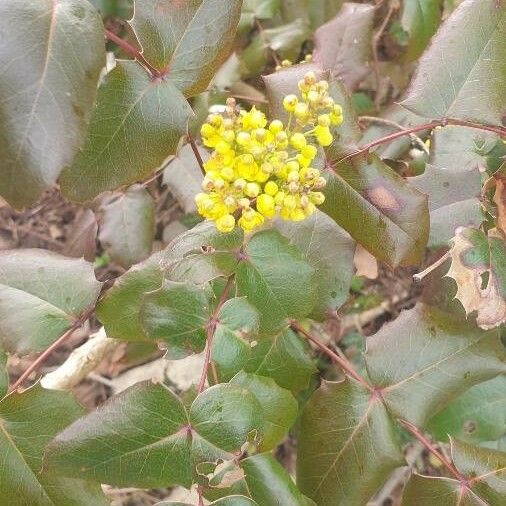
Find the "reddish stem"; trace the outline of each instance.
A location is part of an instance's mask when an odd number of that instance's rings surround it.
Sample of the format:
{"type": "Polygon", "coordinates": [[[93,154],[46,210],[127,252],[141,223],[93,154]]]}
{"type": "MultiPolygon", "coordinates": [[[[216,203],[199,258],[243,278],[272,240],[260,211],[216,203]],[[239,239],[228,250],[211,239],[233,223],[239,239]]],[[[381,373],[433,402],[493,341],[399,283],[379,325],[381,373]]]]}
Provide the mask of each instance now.
{"type": "Polygon", "coordinates": [[[488,131],[498,134],[501,137],[506,138],[506,129],[502,127],[498,127],[490,125],[476,123],[458,119],[448,118],[449,119],[434,120],[430,122],[390,134],[370,142],[353,152],[336,161],[332,161],[333,164],[338,164],[349,159],[369,152],[373,147],[390,142],[398,138],[414,133],[430,129],[433,129],[438,126],[454,125],[488,131]]]}
{"type": "Polygon", "coordinates": [[[108,30],[105,30],[105,35],[107,39],[113,42],[119,46],[123,51],[131,56],[139,62],[148,72],[153,79],[158,78],[165,76],[167,72],[158,70],[154,66],[150,64],[138,49],[131,45],[126,41],[118,36],[114,33],[108,30]]]}
{"type": "Polygon", "coordinates": [[[91,307],[83,313],[81,315],[64,334],[49,346],[45,351],[40,354],[10,388],[10,392],[15,391],[25,380],[49,355],[72,335],[75,330],[84,324],[84,323],[94,311],[94,307],[91,307]]]}
{"type": "Polygon", "coordinates": [[[467,478],[460,473],[456,468],[453,463],[448,460],[420,431],[414,424],[402,419],[398,419],[399,423],[407,430],[432,454],[441,461],[441,462],[454,477],[464,486],[468,489],[469,483],[467,478]]]}
{"type": "Polygon", "coordinates": [[[302,335],[319,348],[334,362],[340,366],[347,375],[353,378],[363,386],[373,393],[376,392],[375,388],[372,386],[354,370],[351,363],[338,355],[328,347],[306,331],[298,322],[292,320],[290,326],[293,330],[302,335]]]}
{"type": "Polygon", "coordinates": [[[210,362],[212,342],[218,321],[218,315],[221,308],[227,299],[234,277],[232,274],[228,279],[226,284],[222,292],[219,300],[210,318],[206,327],[206,341],[204,355],[205,353],[204,363],[199,383],[197,389],[197,393],[200,394],[204,389],[205,383],[208,373],[210,362]]]}
{"type": "Polygon", "coordinates": [[[188,139],[194,154],[203,174],[205,175],[206,173],[204,166],[204,162],[199,151],[194,139],[193,139],[192,135],[188,131],[187,136],[188,139]]]}

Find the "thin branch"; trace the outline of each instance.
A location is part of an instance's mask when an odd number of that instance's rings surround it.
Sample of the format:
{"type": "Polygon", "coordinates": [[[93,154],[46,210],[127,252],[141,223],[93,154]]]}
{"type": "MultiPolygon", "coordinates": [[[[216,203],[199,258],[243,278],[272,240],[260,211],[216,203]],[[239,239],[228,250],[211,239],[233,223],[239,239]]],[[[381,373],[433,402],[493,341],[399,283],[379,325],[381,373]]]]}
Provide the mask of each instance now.
{"type": "Polygon", "coordinates": [[[456,468],[453,463],[448,460],[420,431],[415,425],[403,419],[399,419],[398,422],[416,438],[428,451],[436,457],[459,482],[467,487],[468,487],[469,483],[466,477],[461,474],[456,468]]]}
{"type": "Polygon", "coordinates": [[[418,132],[431,129],[440,126],[454,125],[494,132],[502,138],[506,138],[506,128],[490,125],[482,124],[451,118],[444,119],[434,120],[430,122],[397,132],[385,136],[377,139],[366,144],[357,150],[347,155],[340,159],[332,161],[333,164],[338,164],[344,161],[369,152],[372,148],[392,141],[398,138],[418,132]]]}
{"type": "Polygon", "coordinates": [[[210,363],[211,349],[215,331],[218,323],[218,315],[221,308],[227,299],[231,287],[234,279],[234,275],[231,275],[228,279],[215,308],[210,318],[206,327],[206,341],[204,355],[205,355],[203,368],[197,390],[199,395],[204,389],[210,363]]]}
{"type": "Polygon", "coordinates": [[[188,140],[191,146],[192,150],[199,165],[203,174],[205,175],[206,173],[204,166],[204,162],[199,151],[194,139],[193,138],[189,131],[187,135],[188,140]]]}
{"type": "Polygon", "coordinates": [[[105,35],[107,39],[113,42],[117,45],[126,53],[132,57],[136,60],[147,70],[150,75],[150,77],[154,79],[162,77],[167,74],[167,70],[159,70],[149,63],[139,50],[117,35],[109,30],[105,30],[105,35]]]}
{"type": "MultiPolygon", "coordinates": [[[[394,121],[387,119],[379,117],[371,116],[361,116],[358,118],[359,122],[368,122],[381,124],[385,125],[390,126],[399,131],[403,131],[407,129],[398,123],[394,121]]],[[[409,135],[412,142],[417,144],[428,156],[429,150],[426,145],[421,138],[416,135],[412,133],[409,135]]]]}
{"type": "Polygon", "coordinates": [[[375,389],[371,385],[354,370],[352,365],[348,360],[341,357],[328,347],[306,331],[298,322],[292,320],[290,327],[296,332],[302,335],[312,343],[323,351],[330,359],[341,367],[346,374],[354,379],[370,391],[374,393],[375,389]]]}
{"type": "Polygon", "coordinates": [[[50,345],[45,351],[40,354],[10,388],[10,392],[15,391],[30,375],[50,354],[70,337],[73,333],[76,330],[84,324],[96,308],[92,307],[81,314],[81,315],[63,335],[50,345]]]}
{"type": "Polygon", "coordinates": [[[419,273],[413,275],[413,277],[414,281],[419,282],[425,277],[445,262],[450,256],[450,251],[447,251],[442,257],[425,269],[419,273]]]}

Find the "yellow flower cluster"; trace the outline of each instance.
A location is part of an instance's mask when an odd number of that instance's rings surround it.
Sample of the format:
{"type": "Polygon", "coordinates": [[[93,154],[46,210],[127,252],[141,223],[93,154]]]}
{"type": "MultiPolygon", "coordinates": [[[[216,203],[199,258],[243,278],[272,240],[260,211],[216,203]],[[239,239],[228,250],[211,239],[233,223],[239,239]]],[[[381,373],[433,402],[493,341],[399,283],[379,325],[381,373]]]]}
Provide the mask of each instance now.
{"type": "Polygon", "coordinates": [[[275,119],[268,124],[265,114],[254,107],[249,111],[237,110],[235,99],[228,99],[224,114],[211,114],[200,130],[204,145],[214,150],[204,165],[206,173],[202,186],[203,192],[196,195],[195,199],[199,213],[207,219],[215,221],[217,229],[223,232],[232,231],[237,224],[246,231],[252,230],[277,214],[283,219],[300,221],[314,213],[315,206],[324,202],[324,195],[320,191],[325,185],[325,180],[317,169],[310,167],[318,152],[317,145],[328,146],[334,141],[329,126],[342,124],[342,108],[328,95],[328,82],[317,81],[314,72],[308,72],[298,84],[301,96],[289,95],[284,98],[283,105],[289,116],[287,124],[275,119]]]}

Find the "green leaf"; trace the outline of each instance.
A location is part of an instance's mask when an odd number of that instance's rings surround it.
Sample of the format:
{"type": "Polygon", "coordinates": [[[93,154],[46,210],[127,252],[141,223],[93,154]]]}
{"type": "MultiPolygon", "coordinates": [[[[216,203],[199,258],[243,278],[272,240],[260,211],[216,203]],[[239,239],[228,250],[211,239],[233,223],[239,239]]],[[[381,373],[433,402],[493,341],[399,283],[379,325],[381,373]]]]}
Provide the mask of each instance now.
{"type": "Polygon", "coordinates": [[[0,399],[6,395],[8,389],[9,383],[9,378],[8,373],[6,368],[7,362],[7,355],[0,349],[0,399]]]}
{"type": "Polygon", "coordinates": [[[185,96],[193,96],[205,90],[216,70],[228,57],[232,47],[241,9],[241,1],[233,0],[192,0],[186,1],[160,0],[143,0],[135,2],[135,12],[130,24],[134,30],[143,49],[143,55],[156,69],[168,71],[167,80],[184,93],[185,96]]]}
{"type": "Polygon", "coordinates": [[[82,410],[68,393],[48,391],[37,385],[21,393],[14,392],[0,401],[0,452],[2,459],[0,466],[0,496],[8,501],[8,505],[67,506],[87,506],[91,505],[104,506],[108,504],[101,492],[100,485],[92,485],[80,479],[61,478],[46,470],[42,471],[43,464],[42,460],[45,446],[56,434],[82,414],[82,410]]]}
{"type": "Polygon", "coordinates": [[[312,311],[311,316],[315,319],[323,320],[333,313],[347,300],[354,270],[353,261],[356,246],[355,241],[329,217],[324,213],[317,210],[312,216],[299,223],[278,220],[275,227],[299,250],[303,257],[315,270],[315,281],[318,287],[316,294],[316,304],[312,311]]]}
{"type": "Polygon", "coordinates": [[[133,185],[123,194],[113,196],[101,205],[102,217],[99,238],[102,244],[108,252],[111,258],[124,267],[128,268],[150,256],[155,233],[155,202],[147,190],[140,185],[133,185]]]}
{"type": "Polygon", "coordinates": [[[243,231],[238,227],[229,233],[218,232],[213,222],[205,221],[181,235],[169,244],[164,253],[162,265],[168,278],[175,281],[188,281],[198,284],[202,284],[221,276],[228,276],[235,271],[239,258],[238,254],[243,243],[243,231]]]}
{"type": "Polygon", "coordinates": [[[1,35],[0,56],[0,101],[1,105],[0,122],[0,194],[12,205],[19,208],[34,202],[44,190],[54,184],[61,170],[70,163],[83,142],[95,95],[100,72],[105,62],[103,27],[100,16],[87,1],[79,0],[34,0],[26,3],[15,0],[2,0],[0,7],[0,31],[1,35]]]}
{"type": "Polygon", "coordinates": [[[279,11],[281,4],[281,0],[243,0],[241,14],[238,31],[243,32],[244,30],[253,26],[255,19],[265,20],[270,19],[279,11]]]}
{"type": "Polygon", "coordinates": [[[501,375],[491,380],[473,386],[462,395],[453,401],[429,421],[428,429],[437,440],[443,441],[447,439],[447,435],[455,437],[462,441],[475,444],[486,441],[495,441],[506,435],[506,376],[501,375]]]}
{"type": "Polygon", "coordinates": [[[296,394],[308,388],[310,378],[316,369],[309,356],[307,347],[294,332],[288,329],[284,330],[272,337],[263,338],[258,341],[250,341],[242,336],[228,332],[220,332],[219,327],[213,341],[212,354],[212,359],[215,364],[219,381],[228,381],[233,375],[241,370],[274,379],[278,385],[296,394]]]}
{"type": "Polygon", "coordinates": [[[351,380],[346,380],[338,383],[325,382],[311,397],[304,409],[299,435],[297,461],[297,482],[302,492],[319,504],[365,504],[388,477],[391,471],[402,464],[402,457],[391,418],[379,397],[373,395],[359,384],[351,380]]]}
{"type": "Polygon", "coordinates": [[[426,164],[425,171],[422,175],[410,178],[409,181],[412,186],[429,197],[430,227],[429,237],[427,246],[432,248],[448,246],[449,241],[453,238],[458,227],[467,225],[479,226],[484,219],[479,198],[481,193],[481,180],[480,173],[474,167],[468,168],[438,168],[430,164],[426,164]]]}
{"type": "Polygon", "coordinates": [[[455,237],[450,252],[452,262],[446,276],[454,279],[457,285],[457,292],[455,296],[461,303],[467,315],[472,312],[476,311],[476,322],[481,328],[488,329],[498,327],[506,322],[506,243],[502,235],[494,229],[489,231],[487,236],[480,230],[469,228],[459,228],[455,237]]]}
{"type": "Polygon", "coordinates": [[[206,390],[195,399],[188,413],[181,401],[163,385],[145,382],[137,384],[105,402],[99,409],[78,420],[58,435],[48,447],[46,461],[48,468],[67,476],[78,476],[117,486],[133,486],[145,488],[174,486],[178,484],[189,488],[196,478],[196,466],[200,463],[232,458],[253,433],[258,432],[262,424],[262,409],[255,397],[245,389],[232,384],[216,385],[206,390]]]}
{"type": "Polygon", "coordinates": [[[82,202],[93,198],[100,193],[107,190],[113,190],[146,178],[171,154],[175,152],[181,136],[186,133],[188,119],[192,114],[190,106],[184,97],[172,83],[162,79],[150,79],[144,69],[134,61],[118,61],[115,68],[106,75],[98,91],[97,104],[93,112],[85,144],[70,166],[63,171],[60,180],[62,192],[71,199],[82,202]]]}
{"type": "Polygon", "coordinates": [[[409,34],[406,50],[403,58],[407,61],[414,61],[422,54],[438,27],[441,18],[442,10],[442,0],[404,0],[401,21],[402,28],[409,34]]]}
{"type": "MultiPolygon", "coordinates": [[[[190,144],[185,144],[178,152],[176,156],[168,163],[163,173],[163,184],[167,185],[183,209],[185,213],[193,213],[197,212],[195,201],[195,195],[202,191],[202,187],[203,175],[190,144]]],[[[203,160],[206,161],[210,153],[199,145],[198,150],[203,160]]]]}
{"type": "Polygon", "coordinates": [[[290,476],[274,457],[268,453],[251,456],[241,461],[241,465],[245,472],[245,480],[252,499],[263,506],[276,506],[280,505],[301,506],[309,506],[307,500],[297,488],[290,476]]]}
{"type": "Polygon", "coordinates": [[[453,461],[457,469],[468,481],[468,485],[464,486],[456,479],[428,477],[414,474],[408,482],[405,490],[402,505],[407,506],[431,506],[435,504],[443,506],[481,506],[485,504],[492,506],[498,506],[503,503],[506,495],[506,453],[472,446],[457,440],[452,440],[452,451],[453,461]]]}
{"type": "Polygon", "coordinates": [[[375,155],[371,154],[366,157],[356,158],[352,161],[342,162],[334,166],[328,165],[326,170],[327,184],[324,191],[326,199],[321,209],[330,216],[358,242],[374,256],[392,266],[416,264],[420,261],[425,249],[429,230],[429,218],[427,197],[409,186],[405,181],[375,155]]]}
{"type": "Polygon", "coordinates": [[[506,97],[502,79],[506,72],[506,55],[504,42],[505,28],[506,4],[492,0],[465,0],[445,22],[435,36],[430,47],[422,57],[406,98],[401,104],[417,114],[430,118],[456,117],[457,118],[500,125],[506,97]]]}
{"type": "Polygon", "coordinates": [[[308,13],[311,23],[312,28],[315,29],[334,17],[342,7],[344,0],[306,0],[308,13]]]}
{"type": "Polygon", "coordinates": [[[210,306],[211,298],[211,292],[207,286],[202,287],[180,282],[166,281],[161,288],[144,296],[140,311],[141,324],[148,338],[162,341],[167,347],[168,357],[172,359],[182,358],[193,353],[198,353],[203,350],[206,340],[206,328],[211,312],[210,306]]]}
{"type": "Polygon", "coordinates": [[[313,58],[323,69],[330,69],[332,76],[339,77],[349,89],[354,89],[358,84],[369,72],[369,68],[367,64],[371,54],[371,40],[375,8],[371,5],[351,3],[344,4],[337,16],[316,30],[315,35],[315,48],[313,58]]]}
{"type": "Polygon", "coordinates": [[[285,325],[288,319],[305,317],[314,307],[316,285],[314,281],[314,270],[302,257],[295,247],[290,245],[276,230],[265,230],[254,235],[245,246],[244,258],[237,267],[236,281],[239,295],[248,297],[248,301],[260,312],[260,332],[264,334],[273,333],[285,325]]]}
{"type": "Polygon", "coordinates": [[[35,249],[0,251],[0,343],[5,351],[22,354],[45,349],[71,326],[82,313],[94,305],[100,292],[102,284],[95,279],[92,265],[82,259],[68,258],[48,251],[35,249]]]}
{"type": "MultiPolygon", "coordinates": [[[[261,430],[263,437],[260,443],[259,451],[267,451],[272,449],[281,442],[295,421],[298,411],[298,403],[290,392],[278,386],[273,379],[252,374],[248,374],[241,370],[229,383],[241,386],[252,393],[257,399],[263,409],[263,413],[265,421],[261,430]]],[[[252,498],[258,500],[257,496],[252,498]]]]}
{"type": "Polygon", "coordinates": [[[96,310],[97,317],[104,326],[108,337],[132,341],[148,339],[140,324],[139,315],[144,293],[150,292],[161,288],[164,277],[160,264],[162,253],[157,252],[142,263],[135,265],[128,271],[117,279],[113,285],[98,302],[96,310]]]}
{"type": "MultiPolygon", "coordinates": [[[[210,506],[258,506],[257,503],[250,499],[245,496],[234,495],[225,497],[211,503],[210,502],[210,506]]],[[[155,504],[154,506],[193,506],[186,503],[167,501],[163,501],[155,504]]]]}
{"type": "Polygon", "coordinates": [[[418,304],[415,308],[403,312],[396,320],[383,326],[375,335],[368,337],[365,357],[367,369],[372,382],[378,388],[387,407],[395,416],[406,419],[418,426],[422,426],[432,415],[440,410],[454,398],[475,384],[488,380],[506,371],[503,348],[495,331],[485,332],[468,323],[422,304],[418,304]]]}

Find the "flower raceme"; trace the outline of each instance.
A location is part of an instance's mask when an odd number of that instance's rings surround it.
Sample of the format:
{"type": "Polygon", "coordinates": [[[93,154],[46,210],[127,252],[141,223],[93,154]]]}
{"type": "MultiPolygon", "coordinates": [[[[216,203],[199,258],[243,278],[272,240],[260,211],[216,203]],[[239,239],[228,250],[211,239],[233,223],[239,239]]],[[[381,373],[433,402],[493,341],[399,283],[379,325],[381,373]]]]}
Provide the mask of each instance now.
{"type": "Polygon", "coordinates": [[[329,127],[340,125],[343,120],[341,107],[328,95],[328,81],[317,81],[314,72],[308,72],[298,84],[300,95],[286,95],[282,103],[288,114],[287,125],[276,119],[268,123],[264,113],[254,107],[249,111],[237,110],[235,100],[229,98],[223,115],[211,114],[200,129],[204,145],[214,150],[204,165],[205,175],[202,185],[203,192],[196,195],[195,199],[199,213],[204,217],[215,222],[217,229],[222,232],[232,231],[237,224],[246,231],[251,231],[276,215],[287,220],[299,221],[311,215],[315,211],[315,206],[323,203],[325,195],[320,191],[325,185],[325,179],[311,165],[318,152],[317,146],[328,146],[334,141],[329,127]]]}

